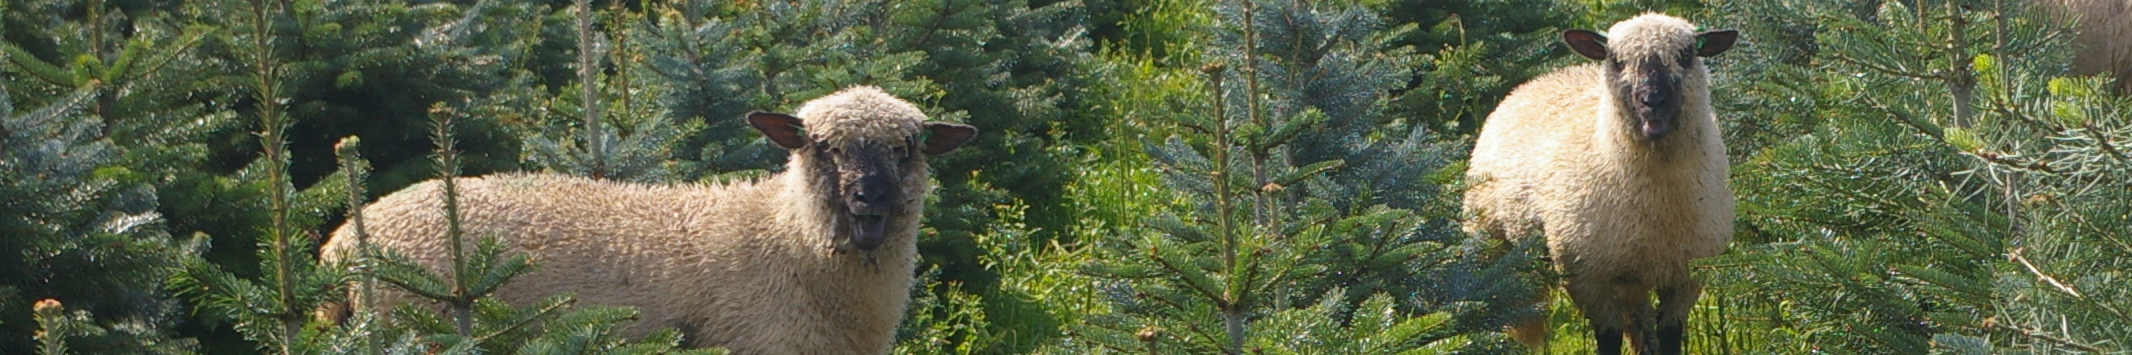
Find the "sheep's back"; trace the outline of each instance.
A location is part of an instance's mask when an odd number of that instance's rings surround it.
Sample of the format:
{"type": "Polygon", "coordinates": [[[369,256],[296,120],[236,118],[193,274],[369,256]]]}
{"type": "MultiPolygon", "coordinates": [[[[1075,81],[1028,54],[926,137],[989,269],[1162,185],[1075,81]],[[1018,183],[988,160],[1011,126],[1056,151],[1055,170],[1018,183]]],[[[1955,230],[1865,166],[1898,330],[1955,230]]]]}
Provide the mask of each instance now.
{"type": "MultiPolygon", "coordinates": [[[[700,270],[677,270],[673,265],[715,263],[722,259],[738,265],[740,257],[720,255],[750,253],[742,250],[765,246],[734,240],[750,228],[742,225],[720,226],[706,216],[737,208],[732,195],[751,191],[611,183],[556,176],[509,174],[456,180],[462,232],[469,243],[483,237],[496,237],[513,252],[531,256],[539,267],[497,290],[497,297],[520,306],[556,294],[573,294],[579,304],[636,306],[642,313],[640,324],[672,325],[689,312],[676,295],[701,296],[696,292],[680,292],[670,286],[703,283],[700,270]],[[722,248],[711,248],[712,243],[732,244],[722,248]]],[[[392,193],[364,209],[367,230],[373,243],[433,270],[449,270],[450,256],[446,237],[440,182],[432,180],[392,193]]],[[[340,253],[353,249],[352,232],[344,226],[324,248],[326,260],[339,260],[340,253]]],[[[382,294],[379,305],[387,307],[407,297],[402,293],[382,294]]],[[[632,327],[633,334],[655,327],[632,327]]]]}
{"type": "Polygon", "coordinates": [[[1511,238],[1521,237],[1539,231],[1538,209],[1532,195],[1558,165],[1557,152],[1581,152],[1588,149],[1590,136],[1578,132],[1589,132],[1594,128],[1590,117],[1601,97],[1593,90],[1604,77],[1596,65],[1581,65],[1557,70],[1520,85],[1487,117],[1475,145],[1466,174],[1469,187],[1465,195],[1464,207],[1469,215],[1467,230],[1511,238]]]}

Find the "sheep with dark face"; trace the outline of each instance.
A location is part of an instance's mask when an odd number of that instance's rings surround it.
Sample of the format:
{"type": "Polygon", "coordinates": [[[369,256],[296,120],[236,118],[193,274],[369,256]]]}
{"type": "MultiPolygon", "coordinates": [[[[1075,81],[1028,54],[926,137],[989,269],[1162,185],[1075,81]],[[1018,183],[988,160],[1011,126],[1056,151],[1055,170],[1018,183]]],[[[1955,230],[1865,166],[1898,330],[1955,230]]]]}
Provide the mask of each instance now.
{"type": "MultiPolygon", "coordinates": [[[[635,306],[642,311],[639,322],[628,330],[633,337],[664,326],[684,329],[691,346],[721,346],[742,354],[887,354],[908,301],[917,256],[915,243],[925,196],[930,190],[925,156],[951,152],[975,136],[975,127],[928,121],[918,108],[872,87],[853,87],[804,104],[795,115],[749,113],[748,123],[791,153],[786,171],[758,180],[723,184],[645,185],[549,175],[510,174],[457,180],[462,226],[467,236],[496,236],[542,265],[496,292],[505,301],[521,304],[559,293],[574,293],[580,304],[635,306]]],[[[363,210],[373,244],[399,252],[430,268],[444,271],[449,265],[440,185],[432,180],[386,196],[363,210]]],[[[347,258],[356,245],[350,228],[343,227],[323,249],[327,261],[347,258]]],[[[380,308],[407,299],[405,293],[379,295],[380,308]]]]}
{"type": "Polygon", "coordinates": [[[1689,21],[1657,14],[1647,14],[1615,24],[1605,36],[1589,30],[1567,30],[1562,38],[1576,53],[1601,62],[1561,69],[1518,86],[1488,118],[1475,145],[1467,174],[1470,187],[1464,200],[1468,231],[1509,238],[1543,233],[1556,267],[1564,274],[1567,293],[1592,323],[1600,354],[1618,354],[1626,334],[1631,345],[1642,354],[1678,354],[1682,349],[1688,312],[1700,294],[1700,284],[1689,275],[1689,260],[1720,254],[1730,241],[1735,200],[1727,185],[1729,164],[1710,102],[1710,77],[1700,58],[1722,54],[1736,41],[1736,30],[1699,32],[1689,21]],[[1650,301],[1655,290],[1659,301],[1656,311],[1650,301]]]}

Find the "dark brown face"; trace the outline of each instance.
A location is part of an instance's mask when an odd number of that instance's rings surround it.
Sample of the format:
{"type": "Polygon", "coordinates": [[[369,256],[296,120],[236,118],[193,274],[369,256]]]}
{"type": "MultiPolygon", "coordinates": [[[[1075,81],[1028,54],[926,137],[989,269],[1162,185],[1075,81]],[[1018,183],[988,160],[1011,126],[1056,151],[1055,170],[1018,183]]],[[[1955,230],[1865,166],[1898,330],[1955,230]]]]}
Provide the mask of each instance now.
{"type": "Polygon", "coordinates": [[[1610,57],[1605,62],[1607,81],[1618,107],[1626,108],[1635,126],[1646,140],[1656,140],[1664,137],[1678,127],[1682,101],[1682,74],[1690,72],[1698,62],[1690,49],[1685,48],[1676,53],[1666,53],[1637,57],[1610,57]]]}
{"type": "Polygon", "coordinates": [[[911,187],[924,183],[924,156],[949,153],[975,137],[975,127],[950,123],[926,122],[920,135],[850,141],[831,140],[805,133],[800,119],[784,114],[757,112],[747,115],[748,122],[773,142],[794,152],[794,157],[808,159],[813,170],[805,172],[825,182],[821,196],[835,211],[831,221],[840,232],[836,237],[858,249],[870,251],[882,247],[895,229],[891,222],[914,211],[922,196],[910,194],[911,187]]]}
{"type": "Polygon", "coordinates": [[[885,243],[888,234],[890,217],[904,214],[906,207],[917,201],[907,198],[906,185],[924,183],[903,181],[906,171],[922,169],[918,156],[910,147],[910,142],[857,142],[839,145],[833,142],[815,141],[814,152],[816,161],[831,162],[822,173],[835,177],[833,196],[841,207],[842,219],[849,232],[849,243],[862,250],[873,250],[885,243]]]}
{"type": "Polygon", "coordinates": [[[1703,72],[1699,58],[1717,55],[1727,50],[1737,38],[1737,32],[1732,30],[1710,31],[1696,34],[1694,44],[1678,46],[1678,49],[1640,53],[1623,53],[1611,51],[1602,35],[1588,30],[1572,30],[1563,32],[1564,41],[1576,52],[1586,57],[1602,61],[1611,100],[1626,111],[1628,122],[1644,140],[1657,140],[1665,137],[1680,126],[1687,76],[1703,72]]]}

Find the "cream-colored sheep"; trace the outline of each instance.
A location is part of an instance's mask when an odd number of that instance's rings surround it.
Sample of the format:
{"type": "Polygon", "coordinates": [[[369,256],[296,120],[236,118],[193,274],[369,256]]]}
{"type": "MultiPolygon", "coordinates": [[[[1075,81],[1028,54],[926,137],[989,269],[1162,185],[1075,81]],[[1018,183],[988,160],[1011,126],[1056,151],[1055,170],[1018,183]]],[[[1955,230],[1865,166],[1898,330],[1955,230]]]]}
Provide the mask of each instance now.
{"type": "Polygon", "coordinates": [[[1560,69],[1518,86],[1487,119],[1473,152],[1467,177],[1471,186],[1465,197],[1469,231],[1509,238],[1543,233],[1554,262],[1566,279],[1565,289],[1592,324],[1601,354],[1618,354],[1625,334],[1642,354],[1678,354],[1681,350],[1687,313],[1700,294],[1700,284],[1690,276],[1689,260],[1722,253],[1731,239],[1735,200],[1727,185],[1728,159],[1710,103],[1710,78],[1701,58],[1721,54],[1737,40],[1736,30],[1699,32],[1689,21],[1658,14],[1646,14],[1615,24],[1605,35],[1585,30],[1569,30],[1562,37],[1576,53],[1602,62],[1560,69]],[[1660,306],[1654,312],[1650,299],[1655,290],[1660,306]]]}
{"type": "MultiPolygon", "coordinates": [[[[580,304],[636,306],[641,320],[627,331],[633,337],[664,326],[683,329],[691,346],[721,346],[742,354],[881,354],[889,352],[913,282],[917,236],[925,196],[930,189],[924,155],[948,153],[975,136],[975,127],[927,121],[918,108],[872,87],[860,85],[804,104],[795,116],[753,112],[746,119],[772,141],[792,151],[785,171],[754,181],[719,184],[646,185],[550,175],[507,174],[458,180],[459,205],[467,237],[494,236],[538,261],[540,268],[500,288],[496,295],[517,305],[560,293],[573,293],[580,304]]],[[[397,251],[437,271],[449,265],[440,185],[431,180],[388,195],[363,210],[374,244],[397,251]]],[[[327,261],[345,258],[355,248],[350,229],[343,227],[323,249],[327,261]]],[[[388,307],[409,295],[381,295],[378,305],[388,307]]]]}
{"type": "Polygon", "coordinates": [[[2073,42],[2078,46],[2070,70],[2073,75],[2113,74],[2115,89],[2122,93],[2132,93],[2132,0],[2045,0],[2038,3],[2053,15],[2071,22],[2078,33],[2073,42]]]}

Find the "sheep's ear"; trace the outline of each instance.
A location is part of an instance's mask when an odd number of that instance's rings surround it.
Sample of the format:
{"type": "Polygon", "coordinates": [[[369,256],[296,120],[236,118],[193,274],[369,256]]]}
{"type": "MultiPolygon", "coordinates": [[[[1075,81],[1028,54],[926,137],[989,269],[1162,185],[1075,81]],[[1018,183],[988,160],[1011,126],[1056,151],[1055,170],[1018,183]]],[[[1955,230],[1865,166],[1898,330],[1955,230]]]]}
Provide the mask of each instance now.
{"type": "Polygon", "coordinates": [[[975,127],[961,124],[937,122],[926,122],[923,153],[930,155],[937,155],[951,152],[975,138],[978,132],[975,127]]]}
{"type": "Polygon", "coordinates": [[[795,117],[783,114],[766,112],[751,112],[746,117],[747,122],[775,143],[787,149],[797,149],[805,145],[806,140],[803,134],[801,120],[795,117]]]}
{"type": "Polygon", "coordinates": [[[1722,53],[1730,49],[1735,43],[1738,37],[1738,32],[1735,30],[1716,30],[1712,31],[1706,31],[1696,35],[1698,44],[1697,52],[1698,56],[1705,57],[1711,57],[1722,53]]]}
{"type": "Polygon", "coordinates": [[[1585,57],[1596,60],[1605,60],[1608,56],[1604,36],[1594,31],[1578,29],[1573,29],[1562,32],[1563,41],[1575,52],[1585,57]]]}

